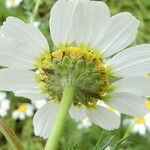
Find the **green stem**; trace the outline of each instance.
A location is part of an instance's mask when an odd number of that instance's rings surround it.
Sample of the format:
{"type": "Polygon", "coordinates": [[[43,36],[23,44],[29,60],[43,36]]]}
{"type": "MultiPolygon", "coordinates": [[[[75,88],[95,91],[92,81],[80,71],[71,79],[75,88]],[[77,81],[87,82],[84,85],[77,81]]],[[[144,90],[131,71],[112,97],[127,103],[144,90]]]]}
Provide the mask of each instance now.
{"type": "Polygon", "coordinates": [[[23,149],[22,145],[21,145],[19,140],[12,130],[11,130],[3,118],[0,116],[0,130],[6,138],[14,150],[23,150],[23,149]]]}
{"type": "Polygon", "coordinates": [[[40,5],[41,4],[41,0],[36,0],[36,1],[32,14],[31,23],[34,22],[36,16],[40,5]]]}
{"type": "Polygon", "coordinates": [[[133,123],[131,123],[126,130],[126,132],[124,134],[123,138],[127,138],[129,136],[130,132],[133,127],[133,123]]]}
{"type": "Polygon", "coordinates": [[[64,90],[62,99],[60,103],[58,113],[55,121],[54,126],[50,135],[50,136],[47,141],[46,145],[45,150],[56,150],[57,148],[60,137],[63,127],[65,120],[71,106],[73,98],[74,98],[75,88],[75,87],[71,85],[67,85],[64,90]]]}

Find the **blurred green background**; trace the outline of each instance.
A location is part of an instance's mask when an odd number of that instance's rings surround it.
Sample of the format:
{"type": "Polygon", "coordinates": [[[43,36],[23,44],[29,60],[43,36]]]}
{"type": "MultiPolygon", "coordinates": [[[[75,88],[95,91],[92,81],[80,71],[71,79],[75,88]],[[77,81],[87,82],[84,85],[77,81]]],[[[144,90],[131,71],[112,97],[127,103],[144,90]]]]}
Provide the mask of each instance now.
{"type": "MultiPolygon", "coordinates": [[[[60,139],[59,150],[93,150],[97,142],[97,146],[97,150],[101,150],[97,141],[101,138],[101,141],[105,144],[113,146],[127,134],[130,136],[117,147],[113,149],[128,150],[150,150],[150,132],[148,132],[142,136],[131,132],[130,125],[121,125],[120,129],[109,132],[106,132],[97,126],[93,125],[88,128],[80,129],[77,128],[77,123],[68,117],[64,128],[63,133],[60,139]],[[104,136],[105,137],[101,137],[101,136],[103,132],[104,136]]],[[[55,0],[23,0],[18,6],[14,7],[6,7],[6,0],[0,0],[0,24],[1,26],[8,16],[15,16],[25,21],[25,22],[32,23],[40,29],[48,39],[51,49],[53,48],[52,42],[50,38],[48,20],[49,22],[49,13],[51,8],[55,2],[55,0]]],[[[137,38],[133,44],[150,43],[150,0],[103,0],[109,5],[112,15],[121,12],[125,11],[130,12],[138,18],[141,22],[137,38]]],[[[18,98],[13,95],[13,93],[7,93],[7,97],[11,102],[11,107],[8,114],[5,118],[7,122],[19,137],[23,145],[25,150],[42,150],[45,144],[45,140],[37,137],[33,135],[32,117],[26,117],[23,121],[19,120],[14,120],[12,117],[12,113],[19,104],[26,102],[30,103],[30,101],[23,98],[18,98]]],[[[10,146],[2,134],[0,134],[0,150],[11,150],[10,146]]],[[[128,116],[123,116],[123,120],[128,116]]]]}

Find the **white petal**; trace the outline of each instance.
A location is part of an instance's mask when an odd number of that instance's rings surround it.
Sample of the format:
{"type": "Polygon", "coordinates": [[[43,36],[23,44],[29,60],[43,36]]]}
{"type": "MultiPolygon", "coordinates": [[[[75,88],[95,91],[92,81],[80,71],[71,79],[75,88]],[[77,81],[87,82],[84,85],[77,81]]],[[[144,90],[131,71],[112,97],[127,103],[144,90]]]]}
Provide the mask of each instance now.
{"type": "Polygon", "coordinates": [[[29,109],[26,111],[26,115],[29,117],[33,116],[33,110],[32,109],[29,109]]]}
{"type": "Polygon", "coordinates": [[[103,101],[101,100],[100,99],[97,103],[97,105],[99,105],[108,109],[112,111],[118,115],[119,116],[120,116],[120,112],[109,106],[103,101]]]}
{"type": "Polygon", "coordinates": [[[13,17],[8,17],[6,21],[2,27],[1,26],[0,32],[3,36],[0,37],[0,64],[3,66],[14,68],[25,69],[29,69],[33,68],[34,61],[39,55],[42,51],[43,50],[48,50],[49,48],[46,38],[43,35],[38,29],[33,26],[29,24],[25,24],[24,22],[17,18],[13,17]]]}
{"type": "Polygon", "coordinates": [[[39,109],[48,102],[47,101],[46,99],[40,99],[42,100],[32,101],[33,105],[37,108],[35,109],[39,109]]]}
{"type": "Polygon", "coordinates": [[[89,119],[90,118],[86,118],[84,119],[79,123],[77,127],[78,129],[89,128],[92,124],[89,119]]]}
{"type": "Polygon", "coordinates": [[[45,138],[47,138],[49,136],[50,132],[53,127],[54,122],[57,114],[58,109],[58,105],[50,101],[48,102],[35,113],[33,120],[34,131],[35,135],[45,138]]]}
{"type": "Polygon", "coordinates": [[[115,92],[126,92],[141,96],[144,96],[142,95],[146,96],[150,95],[150,77],[142,76],[133,76],[135,77],[130,77],[124,78],[113,83],[113,84],[115,87],[115,92]]]}
{"type": "Polygon", "coordinates": [[[26,104],[27,106],[27,110],[25,112],[26,116],[30,117],[33,116],[34,111],[34,107],[30,104],[26,104]]]}
{"type": "Polygon", "coordinates": [[[123,51],[114,56],[109,62],[109,65],[112,66],[113,66],[115,73],[119,76],[128,76],[143,75],[150,72],[149,65],[150,67],[150,44],[142,44],[144,45],[140,45],[136,46],[126,49],[123,51]]]}
{"type": "Polygon", "coordinates": [[[85,113],[85,107],[84,106],[78,107],[79,106],[75,106],[71,105],[73,106],[71,107],[69,112],[71,117],[72,118],[76,120],[77,121],[79,121],[87,117],[85,113]]]}
{"type": "Polygon", "coordinates": [[[50,27],[51,35],[53,42],[57,45],[61,43],[67,43],[72,42],[74,41],[72,35],[72,27],[74,11],[76,9],[76,5],[78,1],[74,1],[58,0],[55,4],[51,10],[50,17],[50,27]]]}
{"type": "Polygon", "coordinates": [[[12,116],[16,121],[19,117],[19,112],[18,111],[14,111],[12,114],[12,116]]]}
{"type": "Polygon", "coordinates": [[[99,42],[96,47],[100,49],[106,56],[107,57],[108,57],[123,49],[133,42],[135,38],[137,33],[137,29],[139,25],[139,21],[133,16],[129,13],[123,12],[111,17],[111,19],[109,25],[105,34],[101,40],[99,42]]]}
{"type": "Polygon", "coordinates": [[[149,130],[150,130],[150,112],[146,114],[144,118],[145,119],[145,123],[149,130]]]}
{"type": "Polygon", "coordinates": [[[110,19],[110,14],[108,6],[103,2],[98,1],[94,1],[82,0],[83,1],[79,1],[79,2],[76,9],[74,13],[73,24],[73,29],[75,41],[79,44],[90,44],[93,48],[97,42],[101,39],[105,32],[110,19]]]}
{"type": "Polygon", "coordinates": [[[14,92],[18,90],[29,89],[32,87],[33,87],[33,88],[37,86],[37,85],[34,78],[35,74],[34,72],[26,70],[19,70],[7,69],[3,69],[1,70],[0,71],[0,89],[7,91],[14,91],[14,92]]]}
{"type": "Polygon", "coordinates": [[[0,100],[4,99],[5,97],[6,99],[7,94],[4,92],[0,92],[0,100]]]}
{"type": "Polygon", "coordinates": [[[19,111],[18,115],[18,119],[22,120],[26,119],[24,118],[26,117],[24,112],[22,112],[20,113],[19,111]]]}
{"type": "Polygon", "coordinates": [[[6,0],[5,3],[6,3],[6,7],[9,8],[18,6],[22,1],[23,0],[18,0],[12,1],[10,0],[6,0]]]}
{"type": "Polygon", "coordinates": [[[29,99],[33,101],[44,99],[44,94],[42,94],[38,88],[28,88],[30,89],[20,90],[15,92],[15,96],[24,97],[29,99]]]}
{"type": "Polygon", "coordinates": [[[0,114],[3,118],[4,117],[7,115],[7,111],[4,109],[0,109],[0,114]]]}
{"type": "Polygon", "coordinates": [[[4,99],[2,99],[4,100],[0,102],[1,107],[6,110],[8,110],[10,107],[10,100],[4,99]]]}
{"type": "Polygon", "coordinates": [[[136,132],[142,135],[144,135],[146,132],[146,128],[144,124],[135,124],[133,128],[133,132],[135,132],[136,134],[136,132]]]}
{"type": "Polygon", "coordinates": [[[111,93],[111,98],[109,100],[105,101],[105,103],[117,110],[121,112],[122,113],[130,115],[139,117],[143,117],[147,112],[147,109],[146,108],[144,99],[143,99],[140,97],[129,93],[121,92],[111,93]]]}
{"type": "Polygon", "coordinates": [[[103,128],[109,130],[111,130],[119,128],[120,123],[120,119],[119,115],[118,115],[112,111],[106,108],[101,106],[98,106],[94,109],[89,110],[87,109],[86,111],[87,115],[90,120],[90,121],[103,128]]]}

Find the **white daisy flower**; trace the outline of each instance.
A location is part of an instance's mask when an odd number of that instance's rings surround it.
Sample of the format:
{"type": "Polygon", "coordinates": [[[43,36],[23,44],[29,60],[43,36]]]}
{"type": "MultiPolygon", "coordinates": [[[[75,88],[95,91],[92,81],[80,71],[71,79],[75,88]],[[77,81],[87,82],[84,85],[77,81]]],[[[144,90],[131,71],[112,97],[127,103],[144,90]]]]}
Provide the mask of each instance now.
{"type": "Polygon", "coordinates": [[[90,118],[84,118],[77,126],[78,129],[89,128],[92,124],[89,119],[90,118]]]}
{"type": "Polygon", "coordinates": [[[134,118],[134,123],[132,131],[134,133],[138,133],[142,135],[145,135],[147,128],[146,130],[145,119],[143,118],[134,118]]]}
{"type": "Polygon", "coordinates": [[[5,97],[8,95],[4,92],[0,92],[0,116],[5,117],[7,114],[10,107],[10,100],[9,100],[5,97]]]}
{"type": "Polygon", "coordinates": [[[27,24],[15,17],[8,17],[1,29],[0,48],[0,64],[9,68],[0,70],[0,85],[1,89],[14,92],[16,96],[23,96],[33,100],[37,100],[44,99],[44,95],[48,95],[53,98],[37,111],[33,119],[34,131],[36,135],[47,138],[53,126],[54,121],[57,114],[59,103],[61,99],[65,85],[71,84],[76,87],[76,92],[74,96],[73,103],[70,112],[71,117],[77,120],[81,120],[87,117],[91,122],[96,124],[105,129],[111,130],[119,128],[120,122],[120,115],[109,109],[96,104],[99,100],[103,100],[110,107],[122,113],[134,116],[143,117],[147,112],[144,103],[143,95],[150,95],[150,78],[144,75],[149,73],[150,59],[150,44],[144,44],[127,48],[135,39],[139,23],[137,19],[129,13],[125,12],[120,13],[111,17],[108,6],[103,2],[99,1],[79,0],[74,1],[70,0],[58,0],[53,7],[50,14],[50,29],[52,39],[57,48],[56,52],[51,53],[46,39],[40,31],[31,25],[27,24]]]}
{"type": "Polygon", "coordinates": [[[31,104],[23,103],[22,104],[21,103],[15,111],[13,111],[12,116],[15,120],[20,119],[18,120],[23,120],[27,117],[32,117],[34,113],[34,108],[31,104]]]}
{"type": "Polygon", "coordinates": [[[148,113],[142,118],[137,118],[137,117],[133,119],[133,127],[132,132],[135,133],[139,133],[141,135],[145,135],[146,133],[146,131],[150,131],[150,112],[148,113]]]}
{"type": "MultiPolygon", "coordinates": [[[[124,120],[124,125],[130,125],[131,127],[131,132],[135,133],[139,133],[141,135],[145,135],[146,133],[146,131],[150,130],[150,112],[148,113],[143,117],[136,117],[132,119],[128,119],[124,120]]],[[[148,99],[146,102],[146,108],[149,109],[150,109],[150,102],[148,99]]]]}
{"type": "Polygon", "coordinates": [[[8,8],[15,7],[19,6],[22,1],[23,0],[6,0],[6,7],[8,8]]]}

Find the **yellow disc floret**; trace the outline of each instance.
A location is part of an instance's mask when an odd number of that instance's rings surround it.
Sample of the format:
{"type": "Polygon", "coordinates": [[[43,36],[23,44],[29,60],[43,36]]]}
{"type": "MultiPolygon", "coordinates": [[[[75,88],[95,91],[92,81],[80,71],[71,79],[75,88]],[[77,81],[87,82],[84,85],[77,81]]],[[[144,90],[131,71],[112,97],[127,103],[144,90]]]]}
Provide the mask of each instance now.
{"type": "Polygon", "coordinates": [[[28,106],[25,104],[21,104],[18,108],[17,110],[19,111],[17,112],[21,112],[19,113],[24,112],[28,109],[28,106]]]}
{"type": "Polygon", "coordinates": [[[150,100],[147,100],[146,103],[146,108],[149,109],[150,109],[150,100]]]}
{"type": "Polygon", "coordinates": [[[144,124],[145,123],[145,119],[144,118],[140,118],[136,117],[135,119],[134,117],[134,122],[140,124],[144,124]]]}
{"type": "Polygon", "coordinates": [[[52,67],[51,66],[51,54],[49,50],[44,50],[41,54],[39,58],[37,58],[35,62],[36,62],[34,65],[34,67],[39,68],[46,68],[44,69],[52,67]]]}

